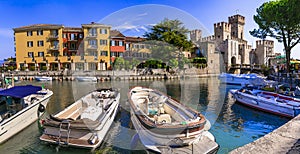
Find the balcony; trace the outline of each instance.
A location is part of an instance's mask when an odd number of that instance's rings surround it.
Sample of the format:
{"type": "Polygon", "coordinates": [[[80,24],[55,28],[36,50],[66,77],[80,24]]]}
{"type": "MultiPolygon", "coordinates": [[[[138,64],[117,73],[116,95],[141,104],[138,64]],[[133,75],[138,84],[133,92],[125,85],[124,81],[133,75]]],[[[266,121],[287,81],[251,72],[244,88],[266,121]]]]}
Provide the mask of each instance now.
{"type": "Polygon", "coordinates": [[[35,63],[35,58],[31,57],[26,57],[23,59],[27,62],[25,63],[35,63]]]}
{"type": "Polygon", "coordinates": [[[50,45],[48,49],[46,50],[51,51],[58,51],[59,49],[59,45],[53,46],[50,45]]]}
{"type": "Polygon", "coordinates": [[[77,42],[79,40],[76,38],[67,40],[69,42],[77,42]]]}
{"type": "Polygon", "coordinates": [[[53,40],[57,40],[58,38],[58,34],[49,34],[47,38],[48,41],[53,40]]]}
{"type": "Polygon", "coordinates": [[[91,49],[97,49],[99,47],[96,45],[88,45],[88,47],[86,48],[91,49]]]}
{"type": "Polygon", "coordinates": [[[51,57],[46,57],[46,58],[48,61],[48,63],[57,63],[59,59],[57,56],[49,56],[51,57]]]}
{"type": "Polygon", "coordinates": [[[97,34],[95,33],[89,33],[87,36],[87,38],[96,38],[97,36],[97,34]]]}
{"type": "Polygon", "coordinates": [[[70,62],[71,60],[71,56],[63,56],[59,57],[59,58],[62,63],[66,62],[70,62]]]}

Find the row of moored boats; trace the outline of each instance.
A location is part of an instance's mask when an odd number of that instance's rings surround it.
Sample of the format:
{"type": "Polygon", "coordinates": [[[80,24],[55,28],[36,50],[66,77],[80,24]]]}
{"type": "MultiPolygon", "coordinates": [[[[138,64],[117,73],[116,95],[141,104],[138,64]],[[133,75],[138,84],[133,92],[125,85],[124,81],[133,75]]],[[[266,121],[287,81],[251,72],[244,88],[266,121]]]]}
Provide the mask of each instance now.
{"type": "Polygon", "coordinates": [[[268,81],[265,77],[254,74],[244,74],[238,75],[232,74],[224,73],[219,76],[219,78],[222,83],[239,85],[243,86],[239,89],[231,89],[230,92],[236,101],[242,104],[256,109],[275,114],[291,118],[295,117],[300,114],[300,99],[289,93],[279,93],[279,88],[274,81],[268,81]],[[267,91],[262,87],[266,85],[273,87],[274,91],[267,91]]]}
{"type": "MultiPolygon", "coordinates": [[[[178,148],[188,146],[195,143],[204,142],[204,137],[214,144],[208,148],[202,148],[204,153],[216,152],[219,146],[215,141],[214,136],[208,131],[210,128],[210,123],[205,117],[197,111],[186,106],[157,90],[144,87],[134,87],[128,91],[128,99],[130,103],[131,111],[131,120],[136,130],[141,141],[147,149],[157,152],[162,152],[162,148],[178,148]]],[[[44,130],[40,138],[42,141],[54,144],[94,149],[98,147],[102,143],[112,124],[117,114],[120,103],[120,91],[110,88],[108,89],[99,89],[91,92],[76,101],[65,109],[54,115],[50,115],[46,119],[40,120],[44,130]]],[[[28,85],[24,86],[15,86],[11,88],[0,91],[1,100],[0,105],[0,143],[10,138],[35,121],[45,112],[45,108],[49,100],[53,94],[52,90],[42,88],[37,86],[28,85]]]]}

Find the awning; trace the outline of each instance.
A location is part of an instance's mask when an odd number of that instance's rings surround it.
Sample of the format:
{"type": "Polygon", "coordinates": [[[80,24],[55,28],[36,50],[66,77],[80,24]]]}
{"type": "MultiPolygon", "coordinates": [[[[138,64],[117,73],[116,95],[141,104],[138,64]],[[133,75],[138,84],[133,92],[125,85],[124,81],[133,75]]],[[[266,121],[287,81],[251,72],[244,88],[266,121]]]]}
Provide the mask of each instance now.
{"type": "Polygon", "coordinates": [[[15,86],[11,88],[0,91],[0,96],[9,96],[17,98],[22,98],[32,94],[36,94],[38,91],[42,90],[42,88],[38,86],[26,85],[24,86],[15,86]]]}

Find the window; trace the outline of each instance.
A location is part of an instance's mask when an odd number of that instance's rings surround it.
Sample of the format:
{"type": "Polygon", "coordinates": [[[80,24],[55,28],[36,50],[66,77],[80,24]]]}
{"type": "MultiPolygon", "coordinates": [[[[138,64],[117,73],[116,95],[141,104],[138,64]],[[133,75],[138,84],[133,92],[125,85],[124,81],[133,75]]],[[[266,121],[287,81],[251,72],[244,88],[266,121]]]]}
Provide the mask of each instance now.
{"type": "Polygon", "coordinates": [[[111,46],[115,46],[115,41],[113,39],[111,42],[111,46]]]}
{"type": "Polygon", "coordinates": [[[97,45],[97,41],[95,40],[90,40],[88,41],[89,45],[97,45]]]}
{"type": "Polygon", "coordinates": [[[65,38],[67,38],[67,36],[65,32],[62,37],[65,38]]]}
{"type": "Polygon", "coordinates": [[[38,30],[37,33],[37,35],[43,35],[43,30],[38,30]]]}
{"type": "Polygon", "coordinates": [[[40,52],[38,52],[38,57],[44,57],[44,52],[42,51],[40,52]]]}
{"type": "Polygon", "coordinates": [[[68,47],[68,44],[67,43],[63,43],[63,47],[66,48],[68,47]]]}
{"type": "Polygon", "coordinates": [[[43,41],[37,41],[37,46],[44,46],[44,45],[43,41]]]}
{"type": "Polygon", "coordinates": [[[100,55],[101,53],[101,56],[108,56],[108,52],[106,51],[101,51],[100,55]]]}
{"type": "Polygon", "coordinates": [[[27,47],[33,47],[33,41],[27,41],[27,47]]]}
{"type": "Polygon", "coordinates": [[[97,36],[97,30],[95,28],[91,28],[90,30],[89,28],[89,35],[92,36],[97,36]]]}
{"type": "Polygon", "coordinates": [[[75,43],[71,43],[70,45],[70,49],[75,50],[76,48],[76,44],[75,43]]]}
{"type": "Polygon", "coordinates": [[[33,52],[28,52],[28,57],[29,57],[33,58],[34,56],[33,52]]]}
{"type": "Polygon", "coordinates": [[[100,29],[100,34],[107,34],[107,29],[100,29]]]}
{"type": "Polygon", "coordinates": [[[70,34],[70,40],[75,40],[76,38],[75,39],[75,34],[70,34]]]}
{"type": "Polygon", "coordinates": [[[127,43],[125,44],[126,50],[129,50],[130,45],[127,43]]]}
{"type": "Polygon", "coordinates": [[[82,39],[83,38],[83,34],[79,34],[79,38],[82,39]]]}
{"type": "Polygon", "coordinates": [[[107,45],[107,40],[100,40],[100,45],[107,45]]]}
{"type": "Polygon", "coordinates": [[[32,31],[27,31],[27,36],[32,36],[32,34],[33,36],[32,31]]]}
{"type": "Polygon", "coordinates": [[[119,41],[119,46],[123,46],[123,41],[119,41]]]}

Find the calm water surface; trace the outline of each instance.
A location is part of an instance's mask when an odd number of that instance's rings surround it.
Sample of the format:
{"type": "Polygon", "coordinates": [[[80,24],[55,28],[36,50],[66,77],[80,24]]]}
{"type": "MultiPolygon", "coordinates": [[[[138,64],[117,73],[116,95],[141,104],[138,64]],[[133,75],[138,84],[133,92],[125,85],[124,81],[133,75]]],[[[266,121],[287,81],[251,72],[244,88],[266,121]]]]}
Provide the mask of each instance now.
{"type": "MultiPolygon", "coordinates": [[[[203,113],[212,124],[210,132],[214,135],[220,147],[219,153],[226,153],[240,146],[244,145],[257,139],[286,123],[289,119],[284,118],[261,112],[236,104],[228,93],[229,89],[238,88],[234,86],[228,86],[219,83],[218,78],[201,78],[199,79],[188,78],[179,80],[169,80],[165,81],[161,80],[147,81],[121,81],[93,83],[77,82],[59,82],[55,81],[49,82],[34,82],[24,81],[17,84],[25,84],[42,85],[52,90],[54,94],[48,104],[45,116],[57,113],[78,99],[94,89],[105,87],[114,87],[119,89],[121,93],[121,106],[120,111],[114,123],[106,137],[105,142],[96,152],[125,153],[147,153],[142,145],[138,140],[134,145],[131,141],[132,136],[136,133],[130,121],[130,108],[127,102],[127,95],[128,89],[136,85],[149,87],[158,89],[164,92],[185,104],[203,113]]],[[[34,123],[0,146],[0,153],[38,153],[47,154],[54,153],[71,154],[88,153],[91,151],[73,148],[64,148],[39,142],[40,131],[37,123],[34,123]]]]}

